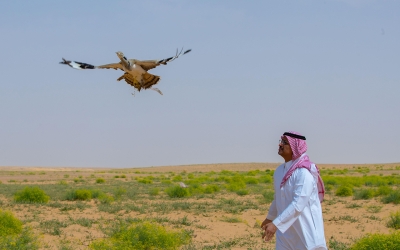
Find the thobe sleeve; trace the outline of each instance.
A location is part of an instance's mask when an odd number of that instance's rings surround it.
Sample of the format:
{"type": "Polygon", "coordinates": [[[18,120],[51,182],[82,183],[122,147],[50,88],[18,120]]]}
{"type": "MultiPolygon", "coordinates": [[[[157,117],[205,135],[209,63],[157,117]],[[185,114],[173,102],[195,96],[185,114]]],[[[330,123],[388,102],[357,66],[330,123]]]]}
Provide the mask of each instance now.
{"type": "Polygon", "coordinates": [[[278,217],[273,220],[273,224],[283,233],[295,222],[305,207],[307,205],[313,190],[314,180],[311,174],[306,168],[301,168],[296,170],[293,174],[291,178],[293,177],[295,178],[293,198],[291,203],[287,207],[278,217]]]}
{"type": "Polygon", "coordinates": [[[273,199],[275,200],[273,200],[269,209],[269,210],[268,214],[266,218],[270,220],[274,220],[277,216],[277,210],[275,198],[273,199]]]}

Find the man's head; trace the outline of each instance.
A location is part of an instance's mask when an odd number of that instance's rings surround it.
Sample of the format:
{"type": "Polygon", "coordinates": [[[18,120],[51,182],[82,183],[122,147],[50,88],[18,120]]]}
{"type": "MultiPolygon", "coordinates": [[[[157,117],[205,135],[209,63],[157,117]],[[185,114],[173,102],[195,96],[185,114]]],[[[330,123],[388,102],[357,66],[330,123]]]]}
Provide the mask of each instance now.
{"type": "Polygon", "coordinates": [[[286,132],[281,136],[281,140],[279,146],[278,154],[282,156],[285,160],[285,162],[299,158],[301,155],[307,151],[307,146],[306,141],[305,143],[306,138],[298,133],[293,131],[288,131],[290,132],[286,132]]]}
{"type": "Polygon", "coordinates": [[[281,139],[279,145],[278,154],[284,158],[285,162],[292,160],[293,153],[288,140],[286,137],[287,136],[281,136],[281,139]]]}

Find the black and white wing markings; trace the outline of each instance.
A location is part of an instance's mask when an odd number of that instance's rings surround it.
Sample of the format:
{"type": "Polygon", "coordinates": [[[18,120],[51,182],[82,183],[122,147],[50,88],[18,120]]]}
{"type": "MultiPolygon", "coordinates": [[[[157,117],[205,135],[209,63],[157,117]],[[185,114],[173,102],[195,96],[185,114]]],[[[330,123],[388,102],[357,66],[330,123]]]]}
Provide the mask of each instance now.
{"type": "Polygon", "coordinates": [[[63,58],[62,59],[63,61],[59,63],[61,64],[65,64],[73,68],[78,69],[93,69],[96,67],[90,64],[74,61],[70,61],[63,58]]]}

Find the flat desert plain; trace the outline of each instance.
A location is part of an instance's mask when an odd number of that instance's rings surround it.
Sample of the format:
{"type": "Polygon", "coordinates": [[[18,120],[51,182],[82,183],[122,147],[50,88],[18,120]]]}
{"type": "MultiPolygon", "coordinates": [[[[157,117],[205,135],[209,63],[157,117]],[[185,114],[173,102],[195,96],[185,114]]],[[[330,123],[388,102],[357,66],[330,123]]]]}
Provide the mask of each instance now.
{"type": "MultiPolygon", "coordinates": [[[[29,228],[37,239],[40,249],[84,249],[93,248],[93,242],[111,238],[120,225],[134,225],[139,222],[148,221],[164,227],[168,230],[176,232],[186,232],[191,240],[177,249],[274,249],[275,240],[264,244],[261,238],[260,224],[264,219],[273,198],[272,181],[273,172],[280,163],[236,163],[234,164],[216,164],[119,169],[89,168],[0,167],[0,208],[4,211],[11,211],[14,216],[23,222],[24,227],[29,228]],[[15,194],[27,187],[38,187],[51,198],[45,203],[35,203],[16,201],[15,194]],[[179,189],[183,182],[187,187],[179,189]]],[[[323,164],[318,165],[325,183],[327,191],[324,202],[322,203],[326,240],[331,249],[342,249],[368,233],[389,233],[393,230],[387,225],[392,214],[399,211],[398,205],[384,198],[391,192],[397,191],[400,183],[400,163],[389,164],[345,164],[341,165],[323,164]],[[340,192],[342,187],[349,187],[350,194],[340,192]]]]}

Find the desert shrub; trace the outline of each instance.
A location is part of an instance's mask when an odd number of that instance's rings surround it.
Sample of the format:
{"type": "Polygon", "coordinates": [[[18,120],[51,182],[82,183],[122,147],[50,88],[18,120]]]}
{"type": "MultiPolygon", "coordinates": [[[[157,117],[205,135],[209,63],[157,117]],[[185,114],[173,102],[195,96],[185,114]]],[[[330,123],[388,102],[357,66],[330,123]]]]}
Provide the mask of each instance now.
{"type": "Polygon", "coordinates": [[[382,198],[382,202],[386,204],[389,203],[400,204],[400,190],[392,190],[388,195],[382,198]]]}
{"type": "Polygon", "coordinates": [[[337,180],[333,178],[323,178],[324,184],[326,185],[330,185],[334,186],[338,184],[337,180]]]}
{"type": "Polygon", "coordinates": [[[180,198],[190,196],[189,190],[187,188],[183,188],[179,186],[174,186],[166,189],[165,191],[168,195],[169,197],[174,198],[180,198]]]}
{"type": "Polygon", "coordinates": [[[60,185],[68,185],[67,181],[63,180],[62,180],[57,183],[60,185]]]}
{"type": "Polygon", "coordinates": [[[15,201],[21,203],[46,203],[49,201],[50,197],[42,190],[38,187],[25,187],[24,189],[15,193],[14,198],[15,201]]]}
{"type": "Polygon", "coordinates": [[[329,248],[329,249],[336,250],[348,250],[349,248],[348,244],[341,242],[338,241],[332,236],[329,240],[328,244],[329,248]]]}
{"type": "Polygon", "coordinates": [[[353,245],[352,245],[350,249],[355,250],[384,250],[382,249],[389,250],[396,250],[400,249],[400,231],[396,231],[390,234],[382,234],[378,233],[374,234],[368,234],[360,239],[353,245]]]}
{"type": "Polygon", "coordinates": [[[21,233],[22,229],[22,222],[18,219],[9,211],[2,211],[0,208],[0,237],[6,236],[9,235],[17,234],[21,233]]]}
{"type": "Polygon", "coordinates": [[[264,198],[265,202],[270,203],[274,200],[274,191],[264,191],[262,194],[264,198]]]}
{"type": "Polygon", "coordinates": [[[197,195],[204,194],[204,188],[201,184],[195,183],[197,184],[191,184],[188,189],[188,190],[191,196],[192,195],[197,195]]]}
{"type": "Polygon", "coordinates": [[[231,178],[227,180],[229,184],[226,186],[227,190],[234,192],[235,192],[241,189],[245,189],[246,188],[246,184],[241,176],[236,175],[231,178]]]}
{"type": "Polygon", "coordinates": [[[98,196],[98,200],[103,204],[112,204],[110,203],[114,202],[114,198],[110,195],[103,193],[98,196]]]}
{"type": "Polygon", "coordinates": [[[264,183],[272,183],[272,177],[268,175],[263,175],[265,176],[262,176],[259,178],[259,182],[264,183]]]}
{"type": "Polygon", "coordinates": [[[358,189],[360,190],[356,190],[354,194],[354,199],[359,200],[366,200],[370,199],[374,197],[374,190],[370,189],[358,189]]]}
{"type": "Polygon", "coordinates": [[[159,195],[160,189],[158,188],[152,188],[151,190],[150,188],[149,195],[154,196],[159,195]]]}
{"type": "Polygon", "coordinates": [[[376,213],[380,212],[383,206],[380,206],[372,205],[367,207],[367,211],[372,213],[376,213]]]}
{"type": "Polygon", "coordinates": [[[349,196],[353,195],[353,189],[351,187],[347,186],[340,186],[336,191],[336,196],[343,196],[341,197],[349,196]]]}
{"type": "Polygon", "coordinates": [[[189,178],[187,179],[194,179],[195,177],[193,173],[189,173],[187,177],[189,178]]]}
{"type": "Polygon", "coordinates": [[[174,176],[172,179],[172,181],[177,182],[184,180],[183,179],[181,175],[176,175],[178,176],[174,176]]]}
{"type": "Polygon", "coordinates": [[[244,178],[246,179],[244,180],[246,184],[258,184],[259,182],[259,180],[253,177],[246,177],[248,178],[244,178]]]}
{"type": "Polygon", "coordinates": [[[325,191],[329,192],[333,190],[334,186],[330,184],[326,185],[325,186],[325,191]]]}
{"type": "Polygon", "coordinates": [[[121,228],[108,239],[102,239],[96,240],[90,244],[90,248],[95,250],[112,249],[135,249],[139,250],[158,249],[172,250],[179,249],[179,247],[190,242],[191,236],[188,232],[183,230],[179,231],[171,231],[160,225],[148,222],[139,222],[141,223],[136,223],[129,227],[125,227],[121,228]]]}
{"type": "Polygon", "coordinates": [[[127,193],[127,190],[126,189],[122,187],[117,187],[119,188],[114,189],[114,194],[116,198],[116,199],[120,199],[122,196],[123,195],[127,193]]]}
{"type": "Polygon", "coordinates": [[[105,179],[101,178],[97,178],[99,179],[96,179],[96,183],[102,184],[100,183],[105,183],[105,179]]]}
{"type": "Polygon", "coordinates": [[[161,183],[164,184],[172,184],[172,181],[170,180],[162,180],[161,183]]]}
{"type": "Polygon", "coordinates": [[[220,191],[220,187],[218,185],[212,184],[211,185],[207,185],[204,190],[204,193],[210,194],[220,191]]]}
{"type": "Polygon", "coordinates": [[[127,175],[124,174],[120,175],[120,178],[126,178],[126,176],[127,175]]]}
{"type": "Polygon", "coordinates": [[[95,189],[94,190],[90,190],[91,192],[92,198],[96,199],[97,198],[103,194],[104,194],[101,190],[95,189]]]}
{"type": "Polygon", "coordinates": [[[70,190],[66,195],[66,200],[90,200],[92,197],[92,191],[90,190],[85,189],[81,189],[79,190],[70,190]]]}
{"type": "Polygon", "coordinates": [[[240,189],[236,191],[236,195],[237,194],[241,196],[243,196],[249,194],[249,190],[245,189],[240,189]]]}
{"type": "Polygon", "coordinates": [[[375,196],[378,196],[387,195],[393,191],[393,189],[391,187],[387,186],[380,186],[375,193],[375,196]]]}
{"type": "Polygon", "coordinates": [[[32,230],[29,228],[23,228],[20,234],[16,234],[4,236],[0,237],[0,249],[15,250],[35,250],[39,249],[39,245],[38,238],[37,236],[33,234],[32,230]]]}
{"type": "Polygon", "coordinates": [[[138,180],[139,183],[148,184],[152,184],[153,182],[153,180],[146,177],[145,178],[139,179],[138,180]]]}
{"type": "Polygon", "coordinates": [[[389,220],[387,223],[387,227],[396,229],[400,229],[400,211],[399,211],[395,213],[391,213],[389,220]]]}
{"type": "Polygon", "coordinates": [[[76,200],[90,200],[92,198],[92,194],[91,190],[81,189],[80,190],[76,190],[75,192],[76,196],[76,200]]]}

